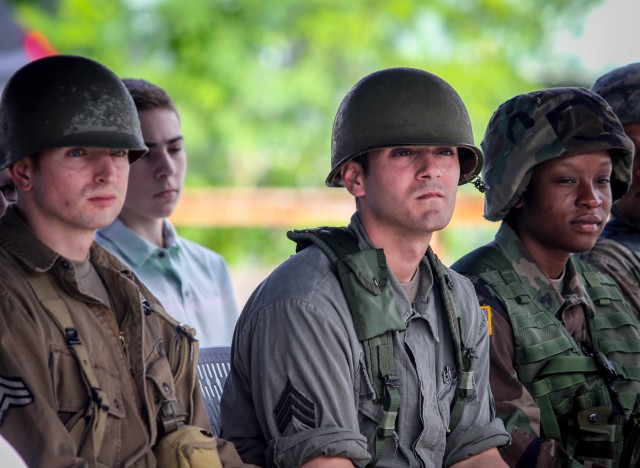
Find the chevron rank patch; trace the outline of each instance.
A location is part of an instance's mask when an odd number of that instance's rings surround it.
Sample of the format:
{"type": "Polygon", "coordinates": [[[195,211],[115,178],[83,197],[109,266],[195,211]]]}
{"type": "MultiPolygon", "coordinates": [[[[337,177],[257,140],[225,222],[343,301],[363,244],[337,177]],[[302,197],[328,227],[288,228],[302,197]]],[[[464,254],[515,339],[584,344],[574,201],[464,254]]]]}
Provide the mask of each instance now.
{"type": "Polygon", "coordinates": [[[11,406],[21,407],[29,405],[34,401],[34,397],[22,379],[14,378],[8,378],[0,376],[0,425],[1,425],[5,414],[11,406]]]}
{"type": "Polygon", "coordinates": [[[306,428],[317,428],[317,422],[316,405],[293,385],[288,378],[286,384],[274,409],[274,414],[277,426],[281,434],[284,434],[288,426],[292,424],[306,428]]]}
{"type": "Polygon", "coordinates": [[[492,335],[492,310],[490,306],[486,305],[481,305],[480,307],[484,314],[486,319],[487,319],[488,331],[488,335],[492,335]]]}

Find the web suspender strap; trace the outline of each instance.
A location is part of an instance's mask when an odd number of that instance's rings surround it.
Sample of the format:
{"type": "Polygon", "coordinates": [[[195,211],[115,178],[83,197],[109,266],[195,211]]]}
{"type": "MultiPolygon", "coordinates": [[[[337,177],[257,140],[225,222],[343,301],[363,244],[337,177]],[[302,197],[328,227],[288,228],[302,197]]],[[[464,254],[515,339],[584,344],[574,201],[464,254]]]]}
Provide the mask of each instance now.
{"type": "Polygon", "coordinates": [[[157,304],[152,305],[144,298],[142,304],[144,315],[155,314],[168,323],[175,331],[176,335],[169,345],[167,358],[169,362],[176,387],[180,385],[185,379],[189,377],[189,399],[187,409],[179,401],[164,401],[157,416],[157,420],[160,434],[165,435],[175,431],[183,426],[193,424],[194,391],[196,387],[196,365],[198,356],[199,344],[195,338],[196,330],[186,325],[182,325],[167,313],[161,305],[157,304]]]}
{"type": "MultiPolygon", "coordinates": [[[[83,379],[89,389],[90,395],[86,407],[83,411],[81,416],[87,423],[92,422],[86,426],[91,430],[92,438],[91,454],[93,454],[94,464],[97,464],[97,459],[105,434],[107,418],[109,408],[108,404],[109,400],[106,394],[101,388],[94,371],[86,349],[73,323],[67,304],[62,300],[57,292],[53,287],[47,275],[26,271],[26,277],[36,296],[63,334],[70,350],[79,364],[83,379]]],[[[76,424],[68,428],[71,434],[79,444],[85,437],[83,424],[76,424]]],[[[76,422],[78,418],[73,417],[72,421],[76,422]]]]}
{"type": "Polygon", "coordinates": [[[196,367],[199,349],[199,343],[195,338],[196,331],[192,328],[181,324],[171,316],[159,305],[151,305],[145,300],[142,304],[146,314],[155,313],[172,326],[178,335],[178,339],[174,339],[169,346],[168,360],[171,366],[175,384],[177,388],[185,379],[189,378],[189,408],[181,408],[176,406],[176,402],[167,402],[163,407],[158,417],[165,433],[171,432],[184,424],[184,419],[188,418],[187,424],[191,424],[193,419],[194,393],[197,378],[196,367]]]}
{"type": "Polygon", "coordinates": [[[459,372],[459,380],[457,390],[457,395],[451,413],[450,418],[449,431],[453,431],[461,419],[465,404],[475,398],[476,392],[473,381],[473,359],[475,359],[474,350],[466,345],[463,333],[462,319],[456,308],[452,293],[453,286],[450,277],[444,271],[441,263],[430,247],[427,249],[427,257],[440,289],[442,300],[445,306],[449,323],[449,328],[453,337],[456,362],[459,372]]]}
{"type": "Polygon", "coordinates": [[[370,377],[375,376],[374,385],[383,406],[382,417],[376,432],[374,457],[372,465],[378,461],[383,451],[385,440],[393,436],[395,432],[396,421],[401,400],[399,390],[400,381],[395,371],[393,356],[393,335],[389,332],[363,341],[366,356],[370,363],[367,370],[370,377]],[[377,381],[383,384],[377,386],[377,381]]]}
{"type": "Polygon", "coordinates": [[[385,257],[381,250],[372,249],[361,251],[352,232],[345,228],[320,228],[312,230],[287,232],[288,237],[297,243],[297,252],[313,243],[322,250],[336,268],[353,319],[355,332],[364,350],[367,375],[375,390],[376,398],[382,405],[382,416],[376,431],[373,459],[370,464],[375,465],[382,454],[386,440],[394,436],[397,417],[400,404],[400,381],[395,369],[394,360],[393,331],[404,330],[405,324],[401,316],[397,313],[388,287],[388,272],[385,257]]]}

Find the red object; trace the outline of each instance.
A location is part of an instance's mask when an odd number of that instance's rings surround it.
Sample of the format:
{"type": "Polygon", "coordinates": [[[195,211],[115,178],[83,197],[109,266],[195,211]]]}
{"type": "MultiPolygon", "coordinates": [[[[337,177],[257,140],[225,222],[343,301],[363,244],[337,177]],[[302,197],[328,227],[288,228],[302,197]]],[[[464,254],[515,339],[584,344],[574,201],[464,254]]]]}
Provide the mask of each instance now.
{"type": "Polygon", "coordinates": [[[57,52],[42,33],[35,31],[26,33],[24,41],[24,50],[30,61],[57,54],[57,52]]]}

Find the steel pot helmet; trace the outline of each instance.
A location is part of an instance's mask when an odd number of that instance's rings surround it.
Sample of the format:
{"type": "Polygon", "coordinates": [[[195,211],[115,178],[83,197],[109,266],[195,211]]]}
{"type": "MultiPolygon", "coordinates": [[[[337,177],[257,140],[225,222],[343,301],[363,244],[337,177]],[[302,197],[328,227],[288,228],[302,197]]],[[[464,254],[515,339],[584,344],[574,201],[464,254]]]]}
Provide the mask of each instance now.
{"type": "Polygon", "coordinates": [[[640,122],[640,62],[636,63],[632,63],[614,70],[598,78],[591,89],[605,99],[611,107],[623,125],[640,122]]]}
{"type": "Polygon", "coordinates": [[[410,68],[391,68],[375,72],[363,78],[346,95],[337,112],[333,125],[331,151],[331,170],[326,180],[326,185],[332,187],[341,186],[340,168],[344,163],[365,152],[376,148],[406,145],[442,145],[458,147],[461,170],[459,184],[469,182],[479,173],[482,166],[482,153],[474,144],[470,120],[465,106],[457,92],[441,78],[422,70],[410,68]]]}
{"type": "Polygon", "coordinates": [[[530,181],[532,169],[539,164],[552,159],[573,154],[598,150],[609,150],[613,166],[611,185],[613,200],[619,199],[626,191],[630,181],[633,150],[633,142],[625,135],[622,126],[610,107],[600,96],[585,88],[551,88],[516,96],[502,104],[491,117],[481,146],[485,156],[483,179],[491,187],[485,195],[484,217],[492,221],[503,220],[521,196],[530,181]]]}
{"type": "Polygon", "coordinates": [[[30,62],[14,73],[4,88],[0,101],[0,146],[3,150],[0,156],[0,169],[8,166],[19,159],[46,149],[74,146],[129,149],[129,159],[132,163],[147,152],[142,136],[135,106],[132,99],[121,80],[102,64],[84,57],[64,55],[56,55],[30,62]]]}

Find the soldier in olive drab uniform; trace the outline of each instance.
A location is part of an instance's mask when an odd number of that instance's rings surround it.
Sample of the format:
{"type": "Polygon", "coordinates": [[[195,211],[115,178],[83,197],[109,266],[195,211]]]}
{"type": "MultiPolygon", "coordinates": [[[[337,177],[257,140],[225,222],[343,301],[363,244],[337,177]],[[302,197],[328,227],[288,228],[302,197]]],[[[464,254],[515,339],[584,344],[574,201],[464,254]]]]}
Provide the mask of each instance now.
{"type": "Polygon", "coordinates": [[[605,224],[612,201],[621,198],[629,183],[633,146],[613,112],[600,96],[584,88],[554,88],[516,96],[501,105],[491,118],[482,145],[485,156],[483,179],[490,187],[485,196],[485,218],[502,222],[494,241],[462,257],[452,268],[471,277],[481,304],[492,321],[490,380],[498,414],[512,436],[512,445],[501,449],[502,458],[512,466],[590,465],[627,466],[620,460],[631,452],[633,442],[626,443],[629,418],[640,390],[640,326],[613,279],[570,256],[592,248],[605,224]]]}
{"type": "MultiPolygon", "coordinates": [[[[433,232],[445,228],[453,212],[457,186],[473,179],[480,170],[483,155],[474,145],[467,109],[453,88],[436,76],[418,69],[398,68],[377,71],[358,82],[342,101],[333,126],[331,170],[326,182],[331,187],[343,186],[356,198],[356,211],[348,228],[321,229],[351,244],[346,255],[334,255],[331,242],[306,246],[276,269],[252,294],[237,324],[232,345],[231,370],[221,399],[222,436],[233,441],[244,460],[265,466],[346,467],[371,465],[395,467],[502,466],[496,447],[509,442],[501,422],[495,418],[488,383],[488,329],[469,281],[440,265],[428,246],[433,232]],[[384,321],[393,322],[393,327],[374,330],[384,321]],[[457,351],[464,341],[464,357],[457,351]],[[454,401],[467,399],[460,407],[454,401]]],[[[291,239],[313,238],[315,230],[290,232],[291,239]]]]}
{"type": "Polygon", "coordinates": [[[614,70],[600,77],[592,86],[592,90],[602,96],[612,108],[621,122],[626,133],[633,141],[636,147],[630,187],[625,195],[613,205],[610,219],[596,244],[592,250],[579,256],[585,261],[594,264],[612,276],[619,284],[627,300],[634,310],[636,316],[640,319],[640,160],[637,153],[640,146],[640,63],[633,63],[614,70]]]}
{"type": "Polygon", "coordinates": [[[54,56],[29,63],[15,73],[4,88],[0,103],[0,169],[8,168],[20,194],[0,220],[0,434],[12,444],[29,466],[157,466],[153,450],[161,436],[157,416],[165,404],[186,411],[182,422],[210,430],[198,386],[193,385],[193,368],[181,384],[174,381],[174,368],[168,359],[170,346],[183,332],[162,317],[161,306],[145,286],[117,259],[93,242],[96,228],[108,226],[120,211],[125,197],[129,165],[146,153],[133,101],[121,81],[111,71],[95,61],[75,56],[54,56]]]}

